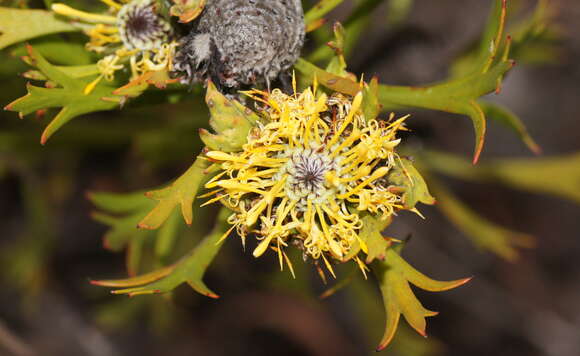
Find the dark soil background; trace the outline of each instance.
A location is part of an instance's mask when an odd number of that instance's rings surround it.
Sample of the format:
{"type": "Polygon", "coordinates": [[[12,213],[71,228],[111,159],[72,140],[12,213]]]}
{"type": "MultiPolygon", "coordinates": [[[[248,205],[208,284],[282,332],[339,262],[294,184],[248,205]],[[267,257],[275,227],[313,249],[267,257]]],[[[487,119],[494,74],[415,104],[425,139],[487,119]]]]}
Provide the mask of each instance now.
{"type": "MultiPolygon", "coordinates": [[[[49,253],[28,283],[4,276],[0,290],[0,355],[36,356],[221,355],[370,355],[382,331],[383,309],[373,310],[377,320],[361,317],[352,308],[363,300],[355,293],[343,291],[323,302],[302,293],[304,283],[320,293],[325,288],[311,271],[300,281],[292,281],[286,272],[279,273],[273,257],[256,260],[231,240],[208,272],[207,283],[222,296],[218,301],[199,296],[186,286],[178,289],[172,301],[157,296],[129,298],[109,296],[107,291],[88,283],[89,278],[122,277],[124,256],[103,250],[101,238],[106,228],[90,219],[91,205],[84,197],[88,190],[132,191],[150,188],[171,180],[186,168],[199,148],[194,128],[175,139],[183,141],[182,149],[162,164],[151,163],[151,158],[173,152],[142,152],[140,142],[105,130],[110,123],[113,132],[124,115],[119,112],[94,115],[71,122],[48,145],[41,149],[37,139],[44,123],[36,121],[19,121],[14,113],[0,112],[0,132],[23,132],[17,151],[2,150],[0,157],[9,162],[7,173],[0,175],[0,244],[5,251],[31,229],[49,242],[49,253]],[[27,185],[47,196],[49,215],[44,224],[29,220],[22,192],[27,185]],[[75,145],[75,126],[99,121],[105,125],[79,152],[75,145]],[[31,294],[26,285],[41,286],[31,294]]],[[[488,219],[537,237],[537,247],[521,252],[521,258],[512,264],[477,249],[433,207],[421,208],[426,220],[403,213],[388,230],[389,236],[412,236],[404,255],[419,270],[439,280],[475,276],[468,285],[447,293],[416,293],[425,306],[441,313],[429,320],[427,341],[402,328],[398,344],[382,353],[386,355],[537,356],[580,356],[580,206],[554,197],[512,190],[498,185],[471,184],[446,179],[456,194],[488,219]]],[[[378,75],[382,82],[410,85],[445,79],[449,63],[478,36],[485,21],[491,1],[477,0],[416,0],[408,24],[394,32],[384,29],[384,6],[376,11],[373,27],[365,35],[349,61],[352,72],[378,75]]],[[[495,98],[520,116],[543,149],[545,157],[580,151],[580,2],[576,0],[552,0],[559,11],[554,21],[563,31],[562,54],[557,63],[539,66],[517,65],[506,78],[501,95],[495,98]]],[[[409,123],[421,145],[469,156],[473,148],[471,123],[464,118],[437,112],[417,112],[409,123]]],[[[491,121],[481,161],[498,157],[528,157],[532,155],[514,135],[491,121]]],[[[2,72],[1,105],[19,96],[24,87],[23,79],[11,80],[2,72]]],[[[169,109],[165,106],[149,106],[147,114],[164,119],[199,104],[185,103],[169,109]]],[[[332,13],[329,20],[342,19],[349,2],[332,13]]],[[[151,119],[136,129],[143,140],[151,119]]],[[[193,229],[208,230],[202,216],[193,229]]]]}

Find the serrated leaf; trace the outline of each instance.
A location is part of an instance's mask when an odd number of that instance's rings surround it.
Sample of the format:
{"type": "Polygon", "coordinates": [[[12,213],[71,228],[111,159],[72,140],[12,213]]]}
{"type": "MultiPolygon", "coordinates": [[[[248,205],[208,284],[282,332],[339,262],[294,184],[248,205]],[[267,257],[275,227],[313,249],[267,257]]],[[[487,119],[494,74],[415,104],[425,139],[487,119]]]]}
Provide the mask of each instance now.
{"type": "Polygon", "coordinates": [[[424,308],[415,296],[409,285],[411,283],[420,288],[431,291],[442,291],[452,289],[468,282],[470,278],[451,281],[438,281],[431,279],[417,271],[400,257],[393,248],[389,248],[383,261],[378,260],[371,264],[371,268],[379,281],[380,288],[383,299],[386,315],[386,323],[385,332],[379,345],[377,351],[383,350],[391,341],[396,331],[401,314],[404,316],[407,321],[419,334],[426,336],[426,317],[438,314],[424,308]]]}
{"type": "Polygon", "coordinates": [[[388,176],[388,181],[395,187],[403,191],[402,200],[404,208],[409,210],[415,208],[416,204],[419,202],[430,205],[434,204],[435,200],[429,192],[427,185],[421,175],[410,160],[402,157],[395,165],[388,176]]]}
{"type": "Polygon", "coordinates": [[[206,237],[187,255],[173,265],[145,275],[122,280],[111,280],[93,281],[92,283],[100,286],[117,287],[132,287],[119,290],[115,290],[111,293],[118,294],[126,294],[130,296],[170,292],[178,286],[184,283],[188,284],[197,292],[212,298],[218,298],[218,296],[206,286],[202,279],[207,268],[216,255],[222,245],[221,237],[228,231],[229,227],[226,220],[230,213],[227,209],[223,208],[220,212],[216,225],[211,233],[206,237]]]}
{"type": "Polygon", "coordinates": [[[166,188],[146,193],[148,197],[158,201],[157,205],[139,222],[138,227],[146,229],[157,229],[166,221],[177,206],[181,206],[181,211],[185,221],[189,226],[192,222],[193,216],[192,205],[200,186],[202,186],[205,180],[209,179],[209,173],[207,170],[210,164],[205,158],[198,157],[190,168],[172,184],[166,188]]]}
{"type": "Polygon", "coordinates": [[[122,97],[115,97],[112,92],[114,88],[103,83],[99,84],[89,95],[83,92],[89,80],[74,78],[47,62],[41,54],[30,46],[28,46],[29,58],[32,65],[36,66],[47,79],[61,87],[51,88],[36,87],[30,84],[27,85],[28,94],[16,100],[5,107],[6,110],[17,111],[22,116],[47,108],[62,107],[60,111],[51,121],[42,134],[41,139],[41,144],[45,144],[50,137],[65,124],[77,116],[92,112],[113,109],[119,105],[122,97]]]}
{"type": "Polygon", "coordinates": [[[200,129],[200,137],[206,146],[212,150],[227,152],[232,152],[239,151],[247,141],[248,134],[254,125],[259,119],[258,115],[235,100],[230,100],[218,91],[214,84],[209,81],[205,100],[211,113],[210,125],[216,133],[215,135],[204,129],[200,129]]]}
{"type": "Polygon", "coordinates": [[[517,248],[529,248],[534,246],[535,240],[532,236],[511,230],[493,223],[479,215],[465,204],[460,201],[450,192],[440,184],[431,178],[431,186],[438,199],[437,207],[446,215],[448,219],[469,237],[473,242],[478,247],[489,251],[507,260],[514,261],[518,256],[518,252],[517,248]]]}
{"type": "Polygon", "coordinates": [[[54,33],[79,31],[80,29],[67,22],[62,20],[55,16],[52,12],[44,10],[16,9],[10,8],[0,7],[0,50],[8,46],[30,39],[54,33]]]}

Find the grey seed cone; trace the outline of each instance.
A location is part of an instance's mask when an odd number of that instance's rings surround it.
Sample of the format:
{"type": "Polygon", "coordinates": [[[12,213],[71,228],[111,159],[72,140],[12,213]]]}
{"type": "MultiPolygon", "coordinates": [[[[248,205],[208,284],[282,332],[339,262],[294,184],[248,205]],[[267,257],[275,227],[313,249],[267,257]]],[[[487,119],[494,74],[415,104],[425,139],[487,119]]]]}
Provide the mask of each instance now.
{"type": "Polygon", "coordinates": [[[285,74],[298,58],[304,42],[305,30],[303,9],[300,0],[209,0],[203,12],[189,35],[184,38],[176,56],[174,64],[176,75],[180,76],[185,83],[203,81],[208,78],[212,79],[218,87],[236,89],[245,86],[269,85],[280,76],[285,74]]]}

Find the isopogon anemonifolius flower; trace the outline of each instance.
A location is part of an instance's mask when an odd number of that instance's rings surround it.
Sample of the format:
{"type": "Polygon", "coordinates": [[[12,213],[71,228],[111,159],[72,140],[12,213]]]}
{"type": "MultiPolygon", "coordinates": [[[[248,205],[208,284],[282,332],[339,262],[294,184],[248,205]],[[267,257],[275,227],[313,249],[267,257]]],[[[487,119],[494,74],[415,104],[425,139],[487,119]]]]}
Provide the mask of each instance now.
{"type": "Polygon", "coordinates": [[[289,95],[276,88],[270,93],[253,89],[245,94],[263,105],[261,114],[263,119],[249,134],[247,141],[240,152],[208,151],[205,156],[221,165],[222,172],[207,183],[205,187],[211,190],[205,197],[211,198],[206,204],[219,201],[234,211],[228,221],[233,225],[227,235],[235,228],[245,245],[247,236],[256,236],[259,242],[253,252],[254,257],[260,256],[269,249],[277,251],[281,267],[286,263],[293,270],[285,251],[287,247],[296,246],[302,250],[304,258],[323,263],[333,275],[332,263],[353,259],[364,273],[367,267],[357,253],[353,254],[355,246],[366,254],[368,246],[359,234],[364,224],[363,216],[370,215],[380,219],[390,219],[398,210],[405,209],[401,191],[389,180],[395,166],[402,167],[401,160],[395,149],[401,141],[396,136],[398,131],[403,130],[406,116],[395,120],[393,113],[388,120],[366,120],[361,107],[362,92],[353,98],[337,93],[330,95],[316,93],[316,89],[308,89],[299,94],[289,95]]]}
{"type": "Polygon", "coordinates": [[[112,80],[116,71],[123,69],[128,64],[131,71],[131,78],[134,79],[145,73],[164,70],[171,71],[175,50],[178,44],[175,38],[175,34],[169,20],[158,13],[158,3],[154,0],[102,0],[109,8],[107,14],[94,14],[74,9],[64,4],[56,3],[52,5],[52,10],[56,13],[83,22],[83,29],[90,39],[86,45],[88,49],[104,56],[97,64],[100,76],[87,86],[85,92],[90,92],[99,81],[103,79],[112,80]]]}

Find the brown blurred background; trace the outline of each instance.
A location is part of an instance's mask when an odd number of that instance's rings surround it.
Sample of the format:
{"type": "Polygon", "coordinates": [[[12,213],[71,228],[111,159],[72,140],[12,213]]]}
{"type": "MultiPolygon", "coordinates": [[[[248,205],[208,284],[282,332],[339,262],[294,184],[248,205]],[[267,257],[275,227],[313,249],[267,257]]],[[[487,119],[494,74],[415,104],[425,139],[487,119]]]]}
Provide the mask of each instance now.
{"type": "MultiPolygon", "coordinates": [[[[109,295],[107,290],[88,284],[88,278],[122,277],[124,269],[124,254],[114,254],[102,248],[101,238],[107,229],[89,218],[93,206],[84,198],[87,191],[104,190],[126,192],[151,188],[173,179],[189,165],[200,146],[195,130],[208,116],[195,93],[178,105],[149,105],[141,108],[129,107],[126,111],[87,115],[68,124],[44,148],[37,144],[44,122],[32,118],[20,122],[14,113],[0,112],[0,216],[2,256],[4,273],[0,295],[0,355],[91,355],[100,356],[135,355],[370,355],[382,332],[384,317],[377,289],[360,280],[323,302],[315,297],[326,288],[308,266],[296,281],[285,272],[279,272],[273,256],[256,260],[235,241],[229,241],[209,270],[206,281],[222,298],[214,301],[198,295],[186,286],[178,288],[172,299],[155,296],[128,298],[109,295]],[[173,136],[164,139],[155,134],[160,126],[173,128],[173,136]]],[[[403,213],[388,230],[389,236],[411,237],[404,255],[418,270],[441,280],[473,275],[471,283],[454,291],[433,294],[416,291],[425,306],[441,313],[428,321],[428,340],[410,332],[402,320],[395,344],[382,353],[386,355],[563,356],[580,355],[580,206],[563,199],[513,190],[495,184],[474,184],[445,179],[456,194],[490,220],[537,237],[537,247],[522,251],[520,259],[512,264],[477,249],[432,206],[421,209],[427,220],[403,213]]],[[[349,63],[354,73],[377,74],[383,83],[410,85],[445,79],[450,62],[481,33],[491,1],[478,0],[416,0],[406,23],[396,29],[384,27],[384,5],[376,11],[372,28],[357,47],[349,63]]],[[[519,115],[548,156],[580,151],[580,2],[573,0],[552,0],[558,12],[554,21],[564,34],[557,62],[543,65],[517,65],[506,78],[501,96],[493,97],[519,115]]],[[[409,122],[413,133],[412,144],[453,152],[468,157],[473,147],[470,120],[448,114],[418,111],[409,122]]],[[[482,162],[495,157],[528,157],[532,155],[512,133],[490,121],[482,162]]],[[[26,68],[7,59],[1,73],[0,102],[4,105],[24,93],[24,80],[12,78],[11,71],[26,68]]],[[[342,20],[350,5],[348,1],[328,18],[342,20]]],[[[206,216],[197,216],[199,231],[207,231],[206,216]]],[[[522,6],[533,6],[535,1],[521,1],[522,6]]]]}

